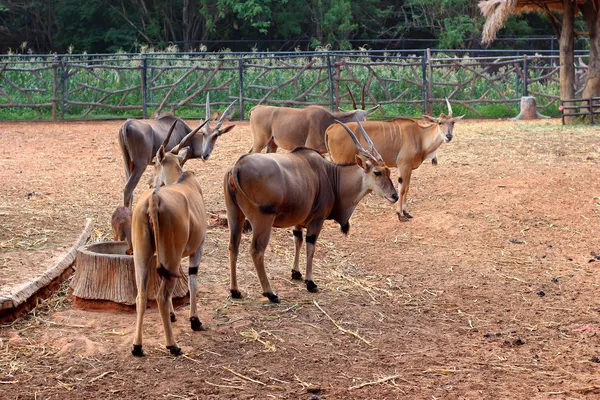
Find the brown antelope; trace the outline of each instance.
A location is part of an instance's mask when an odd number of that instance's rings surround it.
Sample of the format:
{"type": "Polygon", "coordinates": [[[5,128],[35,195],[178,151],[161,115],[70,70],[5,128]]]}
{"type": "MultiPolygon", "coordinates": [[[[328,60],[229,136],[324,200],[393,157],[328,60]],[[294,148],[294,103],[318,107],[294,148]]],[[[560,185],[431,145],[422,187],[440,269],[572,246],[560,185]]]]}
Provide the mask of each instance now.
{"type": "MultiPolygon", "coordinates": [[[[299,270],[299,254],[302,243],[302,231],[306,227],[307,257],[305,284],[310,293],[319,291],[312,277],[313,256],[316,242],[325,220],[329,219],[338,222],[344,235],[349,231],[349,220],[358,203],[366,194],[373,192],[392,202],[398,201],[398,196],[390,177],[390,172],[373,146],[370,152],[362,147],[352,132],[347,129],[357,149],[356,162],[350,165],[337,165],[326,160],[314,149],[299,147],[286,154],[248,154],[241,156],[225,175],[224,184],[225,199],[230,237],[229,249],[232,298],[241,298],[237,283],[236,266],[242,229],[245,218],[250,222],[253,234],[250,251],[265,296],[272,302],[279,303],[279,298],[271,289],[264,265],[264,252],[269,241],[272,227],[294,227],[295,255],[291,279],[299,280],[303,277],[299,270]]],[[[365,139],[370,142],[365,133],[365,139]]]]}
{"type": "Polygon", "coordinates": [[[113,240],[118,241],[123,241],[127,243],[127,247],[126,254],[129,255],[133,254],[131,236],[131,227],[132,213],[130,208],[124,207],[118,207],[114,212],[111,219],[111,223],[113,236],[113,240]]]}
{"type": "MultiPolygon", "coordinates": [[[[213,121],[218,121],[223,117],[224,113],[222,112],[213,112],[210,117],[210,120],[213,121]]],[[[223,120],[225,121],[229,121],[230,120],[230,116],[225,116],[227,117],[223,120]]]]}
{"type": "MultiPolygon", "coordinates": [[[[169,151],[187,135],[193,130],[180,119],[172,115],[167,114],[157,119],[141,120],[128,119],[121,127],[119,133],[119,140],[121,152],[123,157],[127,182],[123,191],[123,203],[125,207],[131,208],[133,199],[133,192],[145,170],[148,165],[152,164],[152,160],[159,147],[164,140],[170,127],[175,123],[177,123],[170,142],[165,146],[165,150],[169,151]]],[[[218,137],[232,129],[236,125],[230,125],[222,129],[221,127],[231,111],[235,100],[224,112],[214,128],[210,127],[210,122],[205,124],[201,134],[194,137],[190,144],[190,152],[187,152],[187,158],[199,158],[206,161],[209,157],[218,137]]],[[[206,105],[206,122],[211,118],[209,98],[207,94],[206,105]]],[[[183,163],[188,160],[184,158],[183,163]]]]}
{"type": "MultiPolygon", "coordinates": [[[[252,108],[250,112],[250,123],[253,136],[253,144],[250,153],[259,153],[267,146],[267,153],[273,153],[280,147],[288,151],[301,146],[312,148],[323,154],[327,152],[324,141],[325,130],[337,120],[344,122],[366,120],[367,116],[379,108],[379,105],[366,110],[362,109],[356,109],[356,104],[350,91],[350,94],[355,110],[347,111],[331,112],[319,106],[312,106],[302,109],[259,105],[252,108]]],[[[363,107],[364,109],[364,89],[363,91],[363,107]]]]}
{"type": "MultiPolygon", "coordinates": [[[[399,219],[404,222],[413,217],[407,211],[406,203],[412,170],[417,169],[425,159],[430,158],[433,164],[437,164],[436,152],[441,143],[452,141],[454,123],[464,116],[453,118],[450,104],[446,98],[449,115],[440,114],[439,118],[424,116],[422,121],[408,118],[399,118],[389,121],[367,121],[361,125],[349,124],[350,129],[356,132],[364,128],[383,157],[386,167],[398,167],[398,190],[400,194],[400,200],[397,204],[396,211],[399,219]]],[[[333,125],[326,132],[326,143],[329,149],[333,161],[339,163],[349,163],[354,162],[356,149],[351,141],[347,140],[347,136],[341,128],[333,125]]]]}
{"type": "Polygon", "coordinates": [[[132,352],[134,356],[143,356],[142,343],[142,326],[147,300],[148,270],[150,261],[156,252],[156,269],[162,280],[157,296],[157,302],[163,324],[167,347],[172,355],[179,355],[183,353],[174,340],[171,323],[174,319],[172,304],[172,292],[177,280],[180,276],[180,262],[183,257],[189,256],[190,321],[192,330],[199,331],[204,329],[197,315],[196,303],[198,266],[201,260],[207,227],[205,210],[201,188],[192,172],[182,170],[181,165],[193,150],[186,146],[196,132],[209,122],[207,120],[183,138],[180,143],[167,152],[166,148],[177,122],[175,121],[166,137],[157,151],[155,159],[156,180],[155,189],[148,190],[143,193],[133,212],[132,227],[133,250],[137,290],[136,306],[137,314],[136,332],[132,352]]]}

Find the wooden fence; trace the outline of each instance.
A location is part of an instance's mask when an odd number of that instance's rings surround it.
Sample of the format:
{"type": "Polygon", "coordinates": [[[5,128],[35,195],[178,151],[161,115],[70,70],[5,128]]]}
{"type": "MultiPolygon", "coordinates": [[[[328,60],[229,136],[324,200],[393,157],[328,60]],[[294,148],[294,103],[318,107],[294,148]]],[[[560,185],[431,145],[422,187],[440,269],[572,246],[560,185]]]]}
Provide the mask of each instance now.
{"type": "MultiPolygon", "coordinates": [[[[237,98],[240,118],[246,118],[251,107],[258,104],[293,106],[321,105],[333,109],[350,108],[351,102],[347,86],[359,100],[362,87],[367,104],[382,104],[383,114],[398,115],[437,114],[445,109],[444,98],[448,98],[457,112],[478,116],[489,116],[490,106],[509,115],[516,112],[521,95],[536,96],[542,111],[551,108],[558,114],[559,70],[557,53],[495,55],[489,52],[478,52],[460,56],[446,52],[423,50],[410,53],[397,52],[238,53],[186,54],[163,53],[99,55],[15,56],[0,57],[0,108],[16,113],[21,109],[32,118],[56,120],[135,116],[144,118],[156,111],[172,111],[199,117],[203,115],[206,95],[210,93],[211,106],[217,110],[237,98]]],[[[584,60],[588,57],[585,53],[579,55],[576,70],[578,91],[582,90],[587,68],[584,60]]]]}
{"type": "Polygon", "coordinates": [[[587,116],[592,126],[596,121],[600,122],[599,118],[594,116],[600,116],[600,97],[593,97],[585,99],[565,99],[560,101],[561,105],[559,108],[561,113],[562,124],[565,125],[565,117],[578,116],[587,116]]]}

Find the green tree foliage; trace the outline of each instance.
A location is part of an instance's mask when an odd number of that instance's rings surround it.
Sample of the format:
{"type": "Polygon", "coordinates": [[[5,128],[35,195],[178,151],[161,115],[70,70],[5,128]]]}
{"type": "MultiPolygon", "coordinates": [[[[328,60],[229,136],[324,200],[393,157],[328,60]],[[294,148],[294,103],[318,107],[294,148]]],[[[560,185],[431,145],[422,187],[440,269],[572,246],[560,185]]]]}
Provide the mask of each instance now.
{"type": "MultiPolygon", "coordinates": [[[[290,48],[313,49],[319,47],[346,49],[359,46],[377,39],[431,39],[441,48],[473,48],[478,46],[483,20],[475,0],[190,0],[97,0],[93,1],[61,0],[4,0],[0,6],[0,51],[23,51],[20,44],[27,42],[23,49],[30,49],[35,52],[64,52],[71,47],[75,52],[93,52],[136,51],[144,44],[160,49],[174,42],[183,50],[199,48],[202,42],[225,40],[232,41],[238,50],[248,50],[253,44],[268,41],[282,41],[290,48]]],[[[510,17],[501,35],[550,35],[554,33],[546,17],[535,13],[510,17]]],[[[278,45],[270,45],[270,50],[278,50],[278,45]]],[[[498,40],[494,46],[503,46],[498,40]]]]}

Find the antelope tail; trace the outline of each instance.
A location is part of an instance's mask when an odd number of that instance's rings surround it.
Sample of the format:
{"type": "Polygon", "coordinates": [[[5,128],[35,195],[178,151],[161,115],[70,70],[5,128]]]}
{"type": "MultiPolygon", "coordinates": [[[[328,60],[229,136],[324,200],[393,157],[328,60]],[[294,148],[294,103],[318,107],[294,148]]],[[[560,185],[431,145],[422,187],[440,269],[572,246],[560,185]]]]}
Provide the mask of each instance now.
{"type": "Polygon", "coordinates": [[[125,172],[126,181],[128,180],[132,170],[133,166],[131,158],[127,144],[125,136],[129,125],[129,120],[127,120],[121,127],[119,131],[119,144],[121,152],[123,157],[125,172]]]}
{"type": "Polygon", "coordinates": [[[228,187],[229,193],[233,201],[237,204],[236,195],[236,191],[239,191],[241,195],[245,197],[250,203],[256,207],[260,206],[254,202],[244,191],[241,186],[239,182],[239,171],[235,165],[228,171],[228,187]]]}
{"type": "Polygon", "coordinates": [[[158,275],[163,279],[175,277],[176,279],[180,275],[170,272],[161,262],[161,249],[160,240],[159,211],[160,199],[156,190],[151,196],[149,200],[149,206],[148,211],[150,226],[150,231],[154,240],[154,244],[156,256],[156,266],[158,275]]]}
{"type": "Polygon", "coordinates": [[[325,145],[327,152],[327,153],[329,156],[329,161],[333,162],[332,154],[331,153],[328,144],[328,135],[329,134],[325,133],[325,145]]]}

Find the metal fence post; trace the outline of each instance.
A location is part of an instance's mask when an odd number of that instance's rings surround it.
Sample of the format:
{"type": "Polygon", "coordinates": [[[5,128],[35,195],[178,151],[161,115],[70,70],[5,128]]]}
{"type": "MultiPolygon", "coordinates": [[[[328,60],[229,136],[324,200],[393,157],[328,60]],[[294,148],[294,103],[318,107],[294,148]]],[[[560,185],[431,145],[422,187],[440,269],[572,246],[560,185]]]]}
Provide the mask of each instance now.
{"type": "Polygon", "coordinates": [[[523,69],[524,73],[523,92],[523,96],[528,96],[528,60],[527,55],[524,55],[524,67],[523,69]]]}
{"type": "Polygon", "coordinates": [[[140,70],[141,68],[141,87],[142,105],[143,119],[147,118],[147,62],[145,56],[141,54],[140,70]]]}
{"type": "Polygon", "coordinates": [[[427,114],[428,104],[427,81],[427,64],[426,66],[427,60],[426,61],[427,54],[425,50],[423,51],[422,62],[422,85],[423,107],[423,114],[427,114]]]}
{"type": "MultiPolygon", "coordinates": [[[[152,59],[150,59],[149,72],[150,70],[150,80],[148,85],[147,83],[147,94],[149,98],[149,103],[151,107],[154,103],[154,97],[152,88],[154,80],[154,70],[153,66],[152,59]]],[[[147,57],[146,58],[146,66],[148,70],[148,68],[147,57]]]]}
{"type": "Polygon", "coordinates": [[[59,87],[58,74],[58,70],[60,66],[60,62],[58,56],[55,56],[52,64],[53,70],[53,81],[52,104],[52,121],[57,121],[58,98],[57,98],[59,87]]]}
{"type": "Polygon", "coordinates": [[[68,57],[64,57],[66,58],[61,59],[61,120],[64,121],[64,117],[67,97],[68,93],[67,94],[68,87],[67,83],[68,71],[68,66],[66,66],[66,62],[68,61],[68,57]]]}
{"type": "Polygon", "coordinates": [[[428,79],[427,83],[428,83],[427,87],[428,97],[428,115],[432,115],[433,113],[433,101],[432,103],[433,95],[433,72],[431,58],[431,52],[429,48],[428,47],[426,51],[427,57],[427,63],[428,79]]]}
{"type": "Polygon", "coordinates": [[[330,53],[327,53],[326,58],[327,56],[327,67],[329,84],[330,106],[331,112],[335,111],[334,98],[334,83],[332,67],[331,61],[331,57],[330,53]]]}
{"type": "Polygon", "coordinates": [[[245,116],[244,92],[243,83],[243,59],[240,55],[238,63],[239,85],[239,94],[240,110],[240,114],[239,119],[240,121],[244,120],[245,116]]]}

